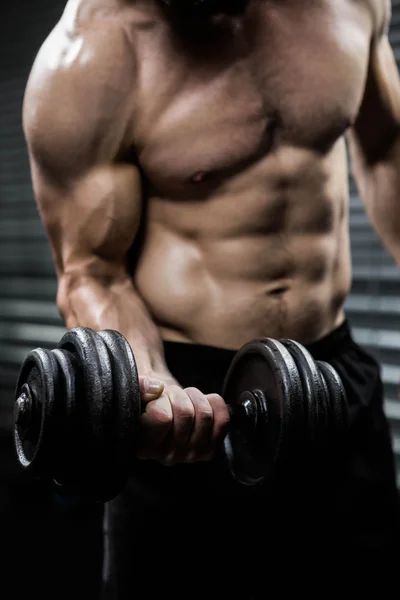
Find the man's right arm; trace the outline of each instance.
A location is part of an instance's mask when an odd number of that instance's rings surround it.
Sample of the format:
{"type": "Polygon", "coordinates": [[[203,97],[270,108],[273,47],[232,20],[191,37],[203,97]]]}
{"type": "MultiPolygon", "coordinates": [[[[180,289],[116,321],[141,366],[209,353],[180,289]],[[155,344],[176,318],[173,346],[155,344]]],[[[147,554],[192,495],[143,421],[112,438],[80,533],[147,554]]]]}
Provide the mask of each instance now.
{"type": "Polygon", "coordinates": [[[134,286],[128,270],[127,255],[138,231],[141,215],[141,178],[137,166],[118,157],[124,155],[132,99],[132,68],[122,35],[110,33],[105,54],[103,39],[77,39],[72,43],[54,31],[41,49],[33,67],[25,93],[23,117],[24,129],[30,157],[32,178],[37,205],[51,245],[58,281],[57,304],[68,328],[86,326],[97,330],[109,328],[122,332],[133,347],[140,374],[157,373],[165,377],[170,377],[164,362],[162,342],[157,328],[134,286]],[[73,44],[80,48],[77,56],[68,61],[68,53],[73,53],[73,44]]]}
{"type": "Polygon", "coordinates": [[[139,372],[142,396],[147,408],[142,416],[136,455],[142,458],[153,458],[168,465],[183,462],[211,459],[226,431],[229,415],[223,399],[215,394],[204,395],[195,388],[181,389],[168,370],[164,358],[162,341],[157,327],[135,288],[129,272],[128,253],[137,234],[142,211],[141,178],[138,167],[123,157],[131,154],[130,123],[134,105],[132,51],[120,30],[113,32],[109,22],[103,37],[96,28],[93,37],[63,36],[56,29],[44,44],[34,64],[25,93],[23,123],[30,158],[32,178],[37,205],[51,245],[58,282],[57,304],[68,329],[81,325],[95,330],[115,329],[126,337],[134,352],[139,372]],[[145,387],[152,381],[156,383],[154,391],[145,387]]]}

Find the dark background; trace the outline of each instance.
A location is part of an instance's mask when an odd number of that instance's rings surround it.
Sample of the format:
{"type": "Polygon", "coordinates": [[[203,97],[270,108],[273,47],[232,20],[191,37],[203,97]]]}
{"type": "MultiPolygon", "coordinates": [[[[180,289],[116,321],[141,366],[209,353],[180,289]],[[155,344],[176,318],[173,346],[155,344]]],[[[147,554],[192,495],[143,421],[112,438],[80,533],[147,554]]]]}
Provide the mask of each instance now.
{"type": "MultiPolygon", "coordinates": [[[[27,155],[21,124],[21,111],[24,89],[35,56],[41,44],[61,15],[65,2],[58,0],[15,0],[0,7],[0,339],[0,529],[2,556],[0,563],[0,597],[5,598],[26,598],[29,593],[41,593],[42,597],[69,597],[80,583],[78,596],[89,600],[90,594],[85,592],[85,582],[92,577],[90,569],[101,559],[101,539],[91,534],[99,532],[100,512],[92,507],[75,507],[57,503],[47,487],[22,477],[16,462],[12,442],[12,410],[14,389],[20,365],[28,352],[35,347],[54,348],[65,330],[55,305],[56,283],[48,242],[39,218],[33,196],[27,155]],[[13,585],[13,591],[5,592],[7,582],[13,585]]],[[[353,288],[347,303],[347,312],[354,329],[355,338],[381,361],[386,397],[386,410],[391,423],[399,473],[400,469],[400,404],[397,396],[400,377],[400,272],[372,231],[350,178],[352,194],[350,212],[353,266],[353,288]]],[[[390,37],[398,61],[400,61],[400,0],[394,0],[390,37]]],[[[62,111],[62,105],[53,108],[62,111]]]]}
{"type": "MultiPolygon", "coordinates": [[[[0,597],[5,600],[28,599],[34,594],[46,598],[71,598],[73,594],[86,600],[97,598],[92,584],[101,573],[101,507],[86,507],[60,501],[54,497],[52,488],[21,476],[14,453],[12,441],[12,411],[15,385],[21,363],[28,352],[35,347],[54,348],[65,330],[55,304],[56,283],[48,242],[39,218],[33,197],[28,160],[21,124],[22,101],[27,78],[39,47],[62,14],[66,2],[57,0],[15,0],[0,7],[0,307],[0,557],[0,597]]],[[[55,106],[54,110],[62,110],[62,106],[55,106]]]]}

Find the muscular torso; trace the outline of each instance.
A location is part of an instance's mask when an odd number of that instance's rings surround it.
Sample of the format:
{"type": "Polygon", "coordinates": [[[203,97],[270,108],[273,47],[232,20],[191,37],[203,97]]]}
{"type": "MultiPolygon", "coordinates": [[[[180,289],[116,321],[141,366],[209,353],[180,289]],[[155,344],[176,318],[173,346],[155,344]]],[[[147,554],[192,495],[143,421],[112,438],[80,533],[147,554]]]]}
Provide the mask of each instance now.
{"type": "Polygon", "coordinates": [[[344,301],[351,284],[348,220],[348,178],[344,134],[356,118],[364,91],[372,27],[372,0],[251,0],[244,16],[217,23],[204,35],[173,27],[154,1],[136,2],[121,8],[121,23],[127,32],[136,67],[133,84],[132,119],[128,135],[129,147],[142,172],[145,206],[133,277],[135,285],[165,339],[236,348],[257,336],[292,337],[306,343],[321,337],[342,321],[344,301]]]}

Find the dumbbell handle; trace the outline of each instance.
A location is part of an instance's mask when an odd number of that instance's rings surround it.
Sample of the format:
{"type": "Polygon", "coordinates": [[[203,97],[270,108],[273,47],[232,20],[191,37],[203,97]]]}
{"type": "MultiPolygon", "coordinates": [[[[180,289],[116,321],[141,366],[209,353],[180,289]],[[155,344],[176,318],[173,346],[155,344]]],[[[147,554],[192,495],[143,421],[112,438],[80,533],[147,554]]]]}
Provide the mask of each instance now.
{"type": "Polygon", "coordinates": [[[227,404],[231,421],[231,427],[237,427],[244,431],[249,435],[256,430],[258,423],[261,421],[263,428],[266,425],[268,416],[267,407],[267,400],[264,394],[260,390],[244,391],[238,401],[234,404],[227,404]]]}
{"type": "MultiPolygon", "coordinates": [[[[227,404],[231,423],[231,427],[237,427],[243,430],[248,434],[255,431],[261,415],[263,416],[263,424],[265,425],[267,418],[267,402],[263,393],[259,390],[245,391],[240,397],[236,404],[227,404]]],[[[14,406],[14,421],[16,425],[24,428],[28,428],[34,416],[34,399],[28,384],[25,383],[20,392],[19,396],[16,400],[14,406]]]]}

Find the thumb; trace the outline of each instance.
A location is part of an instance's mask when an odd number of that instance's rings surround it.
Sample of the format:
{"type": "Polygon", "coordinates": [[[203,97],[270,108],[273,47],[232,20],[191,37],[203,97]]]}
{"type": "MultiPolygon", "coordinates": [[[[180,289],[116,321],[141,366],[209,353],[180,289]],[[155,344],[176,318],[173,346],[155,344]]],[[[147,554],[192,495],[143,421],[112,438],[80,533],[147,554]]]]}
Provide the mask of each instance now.
{"type": "Polygon", "coordinates": [[[143,376],[139,378],[139,387],[141,395],[141,400],[146,403],[154,400],[160,397],[164,390],[164,382],[158,379],[143,376]]]}

